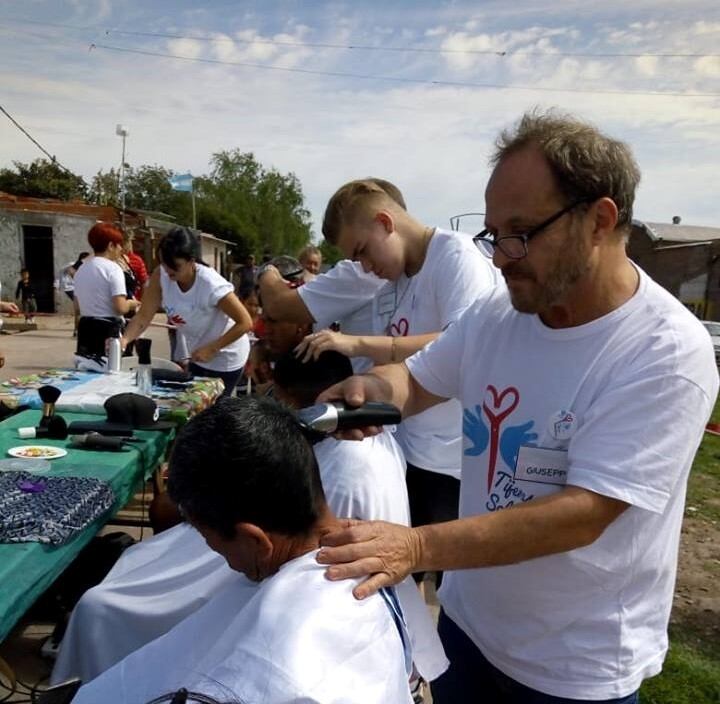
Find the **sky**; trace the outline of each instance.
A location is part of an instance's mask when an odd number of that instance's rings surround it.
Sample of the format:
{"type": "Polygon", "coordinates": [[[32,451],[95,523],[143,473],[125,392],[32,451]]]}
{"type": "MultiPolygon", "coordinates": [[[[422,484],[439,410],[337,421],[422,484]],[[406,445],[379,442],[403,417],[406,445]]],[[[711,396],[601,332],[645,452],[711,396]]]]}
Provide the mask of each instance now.
{"type": "MultiPolygon", "coordinates": [[[[607,133],[630,143],[643,174],[635,209],[636,218],[666,223],[679,214],[684,224],[720,226],[720,3],[716,0],[606,0],[602,4],[578,0],[386,1],[260,0],[203,2],[191,0],[0,0],[0,104],[65,166],[87,178],[121,163],[121,140],[114,132],[120,122],[128,131],[126,161],[132,165],[159,164],[178,172],[207,173],[212,153],[235,148],[253,153],[264,166],[296,174],[302,186],[317,238],[326,201],[341,184],[356,177],[377,176],[391,180],[403,190],[410,212],[426,224],[448,227],[452,215],[482,212],[493,139],[529,109],[554,107],[593,122],[607,133]]],[[[0,113],[0,167],[42,156],[38,149],[0,113]]],[[[481,214],[460,218],[462,230],[480,230],[481,214]]]]}

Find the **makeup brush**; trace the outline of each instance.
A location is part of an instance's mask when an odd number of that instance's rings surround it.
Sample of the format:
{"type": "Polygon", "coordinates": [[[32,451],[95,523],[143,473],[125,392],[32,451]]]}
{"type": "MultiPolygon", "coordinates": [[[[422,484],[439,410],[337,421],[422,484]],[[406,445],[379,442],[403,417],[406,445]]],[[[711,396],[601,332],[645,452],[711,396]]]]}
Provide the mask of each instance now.
{"type": "Polygon", "coordinates": [[[50,419],[54,414],[55,410],[55,405],[62,392],[56,387],[50,385],[46,385],[39,388],[38,392],[43,403],[43,414],[38,427],[47,427],[50,419]]]}
{"type": "Polygon", "coordinates": [[[66,439],[68,435],[68,427],[66,421],[60,416],[53,416],[50,417],[46,426],[18,428],[18,436],[23,439],[45,438],[50,439],[66,439]]]}

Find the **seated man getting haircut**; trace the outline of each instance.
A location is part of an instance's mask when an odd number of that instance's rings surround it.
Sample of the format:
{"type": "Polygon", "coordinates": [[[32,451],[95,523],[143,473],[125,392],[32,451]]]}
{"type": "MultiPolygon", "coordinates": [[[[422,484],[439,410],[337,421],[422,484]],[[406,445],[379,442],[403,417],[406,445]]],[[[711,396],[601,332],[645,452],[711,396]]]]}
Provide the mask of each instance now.
{"type": "Polygon", "coordinates": [[[412,702],[407,684],[411,658],[408,634],[393,589],[359,603],[352,595],[353,582],[329,582],[315,559],[322,534],[341,526],[326,502],[317,461],[292,412],[269,399],[226,399],[198,415],[179,434],[171,460],[168,490],[189,521],[213,550],[222,555],[236,574],[217,595],[165,635],[137,651],[82,688],[74,701],[80,704],[103,702],[143,702],[182,687],[227,701],[261,703],[412,702]]]}
{"type": "MultiPolygon", "coordinates": [[[[53,683],[77,676],[87,683],[134,651],[167,632],[202,606],[236,577],[219,555],[208,548],[200,535],[186,522],[128,549],[103,582],[86,593],[75,608],[53,672],[53,683]]],[[[313,447],[329,507],[340,517],[384,520],[407,524],[409,516],[404,478],[405,466],[403,457],[390,432],[385,432],[361,442],[343,441],[328,437],[313,447]]],[[[312,404],[319,392],[352,374],[349,360],[335,352],[323,354],[317,361],[302,364],[291,353],[277,360],[277,395],[287,404],[297,407],[312,404]]],[[[423,677],[431,681],[445,669],[446,662],[426,610],[411,584],[399,586],[402,604],[413,638],[415,663],[423,677]]],[[[212,438],[211,443],[222,444],[226,439],[212,438]]]]}

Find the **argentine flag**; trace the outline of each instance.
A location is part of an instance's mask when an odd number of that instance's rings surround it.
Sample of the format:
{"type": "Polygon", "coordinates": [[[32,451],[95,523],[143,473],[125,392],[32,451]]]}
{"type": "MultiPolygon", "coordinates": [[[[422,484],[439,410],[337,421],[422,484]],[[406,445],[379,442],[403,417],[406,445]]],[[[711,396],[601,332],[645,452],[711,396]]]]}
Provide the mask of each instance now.
{"type": "Polygon", "coordinates": [[[189,173],[184,174],[176,174],[169,178],[169,181],[172,189],[177,191],[192,192],[193,188],[193,176],[189,173]]]}

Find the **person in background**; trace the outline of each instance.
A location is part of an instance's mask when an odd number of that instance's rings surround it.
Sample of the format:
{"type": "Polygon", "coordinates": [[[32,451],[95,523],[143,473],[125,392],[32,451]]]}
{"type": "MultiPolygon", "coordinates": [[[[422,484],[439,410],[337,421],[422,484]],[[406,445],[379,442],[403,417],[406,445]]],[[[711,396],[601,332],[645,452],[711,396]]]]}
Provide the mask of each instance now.
{"type": "Polygon", "coordinates": [[[241,299],[246,296],[250,292],[254,291],[257,268],[255,264],[255,256],[249,253],[244,259],[242,265],[236,268],[232,278],[236,295],[241,299]]]}
{"type": "Polygon", "coordinates": [[[36,292],[30,280],[30,274],[28,269],[24,268],[21,271],[21,277],[17,284],[15,295],[16,300],[20,302],[23,313],[27,324],[34,324],[35,320],[34,318],[37,308],[36,292]]]}
{"type": "Polygon", "coordinates": [[[165,233],[158,246],[158,256],[161,264],[151,275],[140,312],[129,322],[121,343],[125,347],[143,333],[161,307],[165,308],[170,323],[174,325],[187,346],[189,369],[195,376],[220,377],[226,386],[222,396],[231,396],[239,380],[249,353],[248,333],[252,327],[251,317],[236,295],[231,284],[201,259],[199,238],[190,228],[176,227],[165,233]]]}
{"type": "MultiPolygon", "coordinates": [[[[59,278],[61,288],[70,301],[74,303],[74,276],[82,264],[85,258],[89,257],[89,252],[82,251],[79,254],[75,261],[64,266],[61,271],[59,278]]],[[[77,308],[73,305],[74,324],[72,336],[76,338],[79,317],[77,308]]]]}
{"type": "MultiPolygon", "coordinates": [[[[0,313],[18,314],[20,311],[18,307],[15,302],[0,301],[0,313]]],[[[0,369],[5,365],[5,358],[4,354],[0,350],[0,369]]],[[[0,329],[2,326],[2,321],[0,318],[0,329]]]]}
{"type": "Polygon", "coordinates": [[[123,245],[123,260],[132,274],[134,279],[135,285],[132,295],[136,300],[141,301],[144,290],[149,278],[146,266],[144,260],[137,254],[133,250],[133,243],[131,234],[126,234],[123,245]]]}
{"type": "Polygon", "coordinates": [[[122,252],[123,234],[111,223],[99,222],[92,227],[88,234],[88,241],[93,250],[93,256],[86,258],[74,276],[74,304],[79,315],[76,364],[98,371],[104,371],[106,363],[106,340],[115,335],[124,323],[124,316],[135,311],[139,302],[128,298],[126,284],[122,269],[117,262],[122,252]]]}
{"type": "Polygon", "coordinates": [[[320,272],[322,264],[322,254],[320,249],[313,245],[307,245],[298,253],[298,259],[304,270],[304,280],[306,283],[314,279],[320,272]]]}

